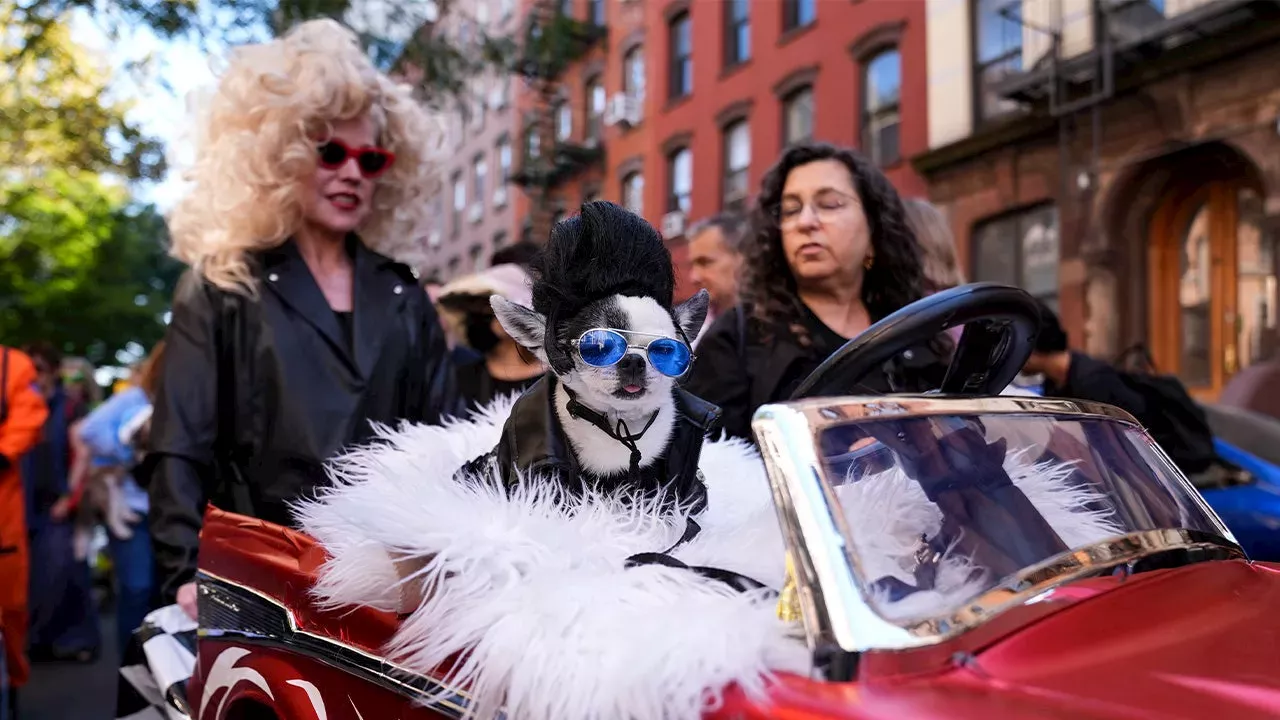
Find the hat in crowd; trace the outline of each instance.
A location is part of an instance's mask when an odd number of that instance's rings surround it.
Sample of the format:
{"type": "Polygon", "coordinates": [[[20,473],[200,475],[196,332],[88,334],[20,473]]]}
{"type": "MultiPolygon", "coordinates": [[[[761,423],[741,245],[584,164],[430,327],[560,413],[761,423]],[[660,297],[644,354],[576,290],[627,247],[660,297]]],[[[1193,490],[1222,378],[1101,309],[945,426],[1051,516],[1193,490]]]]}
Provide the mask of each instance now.
{"type": "Polygon", "coordinates": [[[532,303],[532,278],[524,268],[515,264],[499,264],[477,273],[458,278],[448,283],[440,290],[437,302],[442,322],[450,333],[459,338],[465,337],[466,316],[473,314],[492,315],[492,310],[489,301],[490,295],[499,295],[508,300],[529,307],[532,303]]]}

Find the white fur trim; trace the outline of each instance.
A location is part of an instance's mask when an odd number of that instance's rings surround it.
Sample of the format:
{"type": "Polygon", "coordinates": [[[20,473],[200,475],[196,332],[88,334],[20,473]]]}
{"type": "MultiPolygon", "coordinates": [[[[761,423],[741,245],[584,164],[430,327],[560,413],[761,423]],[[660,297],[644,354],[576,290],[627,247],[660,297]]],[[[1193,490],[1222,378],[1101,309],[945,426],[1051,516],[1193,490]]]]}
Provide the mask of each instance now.
{"type": "MultiPolygon", "coordinates": [[[[723,688],[736,683],[760,699],[773,670],[808,674],[811,660],[795,629],[777,620],[774,602],[756,594],[740,594],[686,571],[658,566],[622,569],[626,556],[669,548],[684,531],[683,522],[662,516],[652,504],[599,495],[564,501],[552,483],[528,482],[509,496],[492,477],[465,484],[452,479],[457,467],[494,447],[511,404],[508,397],[472,419],[437,427],[380,428],[379,443],[342,457],[333,467],[335,486],[317,501],[298,507],[300,523],[331,553],[314,591],[321,606],[366,604],[391,610],[399,603],[398,581],[391,558],[416,558],[426,563],[418,578],[426,600],[402,625],[387,649],[389,656],[418,672],[431,672],[456,653],[466,653],[463,663],[448,669],[447,683],[468,688],[477,717],[489,717],[500,709],[521,720],[579,720],[628,717],[637,720],[697,719],[723,688]]],[[[709,508],[698,520],[703,533],[673,554],[684,561],[737,571],[778,589],[783,582],[784,548],[762,463],[752,446],[739,440],[707,441],[701,463],[708,484],[709,508]]],[[[905,578],[917,537],[939,523],[938,511],[903,473],[895,469],[839,487],[861,557],[874,572],[905,578]]],[[[1069,467],[1033,465],[1011,452],[1005,464],[1013,479],[1070,546],[1091,542],[1117,531],[1108,518],[1081,511],[1096,495],[1064,485],[1069,467]]],[[[896,603],[877,597],[877,607],[888,616],[907,617],[966,600],[986,586],[972,577],[967,558],[943,558],[937,590],[913,594],[896,603]]]]}

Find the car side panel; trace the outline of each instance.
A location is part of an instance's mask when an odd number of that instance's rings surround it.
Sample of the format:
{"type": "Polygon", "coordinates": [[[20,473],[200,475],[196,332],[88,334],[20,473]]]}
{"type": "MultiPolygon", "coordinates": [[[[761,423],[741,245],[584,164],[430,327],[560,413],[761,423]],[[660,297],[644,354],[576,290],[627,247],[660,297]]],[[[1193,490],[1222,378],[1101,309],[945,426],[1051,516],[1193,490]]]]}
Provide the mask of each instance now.
{"type": "Polygon", "coordinates": [[[223,642],[206,639],[200,642],[196,672],[188,686],[195,720],[236,720],[239,715],[237,705],[245,702],[256,703],[271,709],[279,720],[437,720],[459,716],[446,709],[440,712],[416,705],[408,697],[318,661],[278,648],[223,642]]]}

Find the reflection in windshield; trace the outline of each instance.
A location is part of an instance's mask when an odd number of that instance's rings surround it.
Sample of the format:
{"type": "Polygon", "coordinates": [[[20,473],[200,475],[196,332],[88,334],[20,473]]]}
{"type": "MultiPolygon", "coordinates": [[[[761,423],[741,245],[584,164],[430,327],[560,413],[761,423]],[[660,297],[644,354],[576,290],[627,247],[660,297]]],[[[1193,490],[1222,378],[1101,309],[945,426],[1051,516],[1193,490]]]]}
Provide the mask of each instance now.
{"type": "Polygon", "coordinates": [[[847,519],[862,579],[870,589],[870,603],[885,618],[900,621],[946,616],[1020,571],[1065,553],[1131,532],[1179,528],[1219,534],[1218,526],[1174,479],[1176,475],[1141,432],[1122,423],[1090,417],[1006,414],[975,416],[940,416],[866,420],[829,428],[819,439],[825,467],[847,519]]]}

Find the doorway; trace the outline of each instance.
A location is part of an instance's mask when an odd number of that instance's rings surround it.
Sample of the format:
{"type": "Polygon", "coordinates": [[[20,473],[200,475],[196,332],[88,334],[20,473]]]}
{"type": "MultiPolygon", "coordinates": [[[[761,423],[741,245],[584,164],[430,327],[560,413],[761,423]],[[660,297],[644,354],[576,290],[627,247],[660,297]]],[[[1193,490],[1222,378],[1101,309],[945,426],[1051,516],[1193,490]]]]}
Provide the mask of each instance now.
{"type": "Polygon", "coordinates": [[[1277,239],[1266,227],[1262,192],[1256,184],[1241,178],[1215,178],[1177,187],[1165,193],[1152,218],[1148,248],[1148,300],[1150,348],[1158,370],[1177,375],[1199,401],[1215,401],[1227,381],[1242,368],[1273,356],[1277,348],[1277,239]]]}

